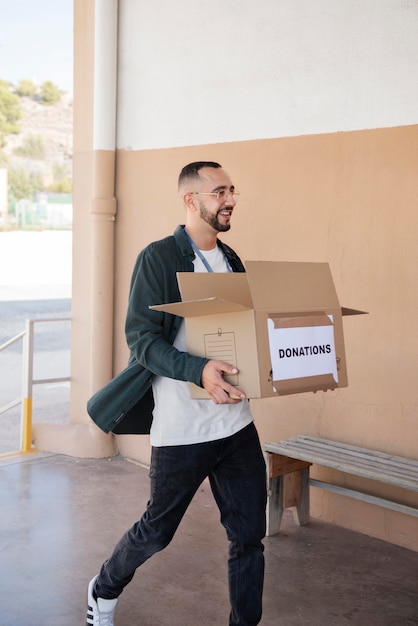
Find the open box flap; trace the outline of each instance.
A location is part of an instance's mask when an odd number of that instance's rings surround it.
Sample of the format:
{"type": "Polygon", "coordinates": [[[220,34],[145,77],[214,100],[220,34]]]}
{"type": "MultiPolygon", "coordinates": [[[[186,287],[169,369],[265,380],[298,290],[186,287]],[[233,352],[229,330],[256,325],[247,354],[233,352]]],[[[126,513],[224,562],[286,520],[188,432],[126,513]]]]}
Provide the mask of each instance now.
{"type": "Polygon", "coordinates": [[[229,313],[251,309],[251,307],[246,307],[238,303],[214,297],[204,299],[157,305],[150,306],[149,308],[153,310],[163,311],[175,315],[182,317],[192,317],[205,315],[209,315],[229,313]]]}
{"type": "Polygon", "coordinates": [[[214,298],[238,303],[246,308],[253,308],[251,295],[249,289],[246,273],[211,273],[177,272],[177,278],[182,301],[190,301],[214,298]]]}
{"type": "Polygon", "coordinates": [[[328,263],[293,262],[253,261],[245,262],[248,283],[254,307],[259,310],[267,308],[271,310],[288,311],[323,310],[339,307],[339,302],[328,263]]]}
{"type": "Polygon", "coordinates": [[[290,379],[277,381],[273,381],[273,385],[279,395],[289,395],[302,392],[332,390],[338,387],[338,385],[331,374],[325,374],[323,375],[306,377],[298,379],[290,379]]]}
{"type": "Polygon", "coordinates": [[[342,307],[341,310],[343,316],[354,315],[364,314],[368,314],[368,312],[360,310],[344,307],[342,307]]]}
{"type": "Polygon", "coordinates": [[[151,306],[151,309],[163,311],[183,317],[229,313],[252,309],[275,311],[284,313],[291,312],[323,311],[333,309],[341,310],[343,315],[351,315],[365,313],[358,310],[340,307],[328,263],[246,261],[247,273],[208,273],[178,272],[177,276],[182,302],[164,304],[151,306]]]}

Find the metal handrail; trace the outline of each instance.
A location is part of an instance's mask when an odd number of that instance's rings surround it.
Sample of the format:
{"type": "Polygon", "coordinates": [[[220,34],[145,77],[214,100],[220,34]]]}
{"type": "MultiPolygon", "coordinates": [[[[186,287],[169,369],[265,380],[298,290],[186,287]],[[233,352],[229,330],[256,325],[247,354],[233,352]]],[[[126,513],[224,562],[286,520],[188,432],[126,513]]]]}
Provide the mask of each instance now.
{"type": "Polygon", "coordinates": [[[12,401],[0,408],[0,415],[15,407],[16,406],[21,403],[21,399],[20,397],[13,401],[12,401]]]}
{"type": "Polygon", "coordinates": [[[8,347],[20,339],[25,335],[25,331],[22,331],[22,332],[12,338],[0,346],[0,352],[8,347]]]}
{"type": "MultiPolygon", "coordinates": [[[[19,340],[25,335],[25,331],[23,331],[16,335],[6,342],[0,346],[0,352],[4,350],[15,343],[19,340]]],[[[21,403],[21,398],[19,397],[0,408],[0,415],[6,412],[21,403]]]]}
{"type": "Polygon", "coordinates": [[[21,443],[20,452],[30,452],[32,447],[32,409],[33,385],[40,384],[71,381],[71,377],[57,377],[42,379],[33,379],[34,349],[34,327],[35,323],[46,322],[52,322],[71,321],[71,317],[63,317],[61,318],[51,318],[27,319],[25,323],[25,331],[23,331],[0,346],[0,351],[8,347],[23,337],[22,364],[22,393],[21,397],[0,408],[0,414],[4,413],[20,403],[22,404],[21,413],[21,428],[20,439],[21,443]]]}

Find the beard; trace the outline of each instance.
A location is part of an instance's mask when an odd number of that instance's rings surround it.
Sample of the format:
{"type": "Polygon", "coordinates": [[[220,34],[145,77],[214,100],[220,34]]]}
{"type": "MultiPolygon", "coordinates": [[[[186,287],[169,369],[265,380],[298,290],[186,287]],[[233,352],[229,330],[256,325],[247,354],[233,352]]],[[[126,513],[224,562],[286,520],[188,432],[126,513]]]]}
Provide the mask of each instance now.
{"type": "Polygon", "coordinates": [[[207,210],[205,206],[201,202],[199,207],[200,211],[200,218],[208,224],[215,230],[218,232],[227,232],[230,228],[230,223],[223,224],[219,222],[218,215],[221,210],[214,214],[207,210]]]}

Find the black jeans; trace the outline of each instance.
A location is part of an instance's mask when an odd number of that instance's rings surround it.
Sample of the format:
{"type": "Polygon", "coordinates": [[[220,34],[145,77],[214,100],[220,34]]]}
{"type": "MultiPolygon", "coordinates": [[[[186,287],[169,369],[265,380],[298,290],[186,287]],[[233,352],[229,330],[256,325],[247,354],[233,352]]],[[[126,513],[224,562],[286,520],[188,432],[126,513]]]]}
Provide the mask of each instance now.
{"type": "Polygon", "coordinates": [[[221,520],[230,542],[228,568],[229,591],[231,608],[229,626],[255,626],[261,620],[264,573],[263,538],[265,534],[266,480],[264,459],[254,424],[250,424],[235,435],[216,441],[199,444],[153,448],[150,469],[151,493],[145,514],[128,530],[117,544],[111,557],[103,564],[95,588],[97,595],[104,598],[116,598],[132,578],[137,568],[155,553],[168,545],[199,486],[205,478],[209,477],[211,488],[221,514],[221,520]]]}

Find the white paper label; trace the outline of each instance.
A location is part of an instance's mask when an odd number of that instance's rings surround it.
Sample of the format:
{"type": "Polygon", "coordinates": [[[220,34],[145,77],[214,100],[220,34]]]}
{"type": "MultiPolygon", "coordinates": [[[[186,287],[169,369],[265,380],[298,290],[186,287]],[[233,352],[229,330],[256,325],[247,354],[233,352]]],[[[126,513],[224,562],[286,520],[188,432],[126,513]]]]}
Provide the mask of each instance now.
{"type": "Polygon", "coordinates": [[[335,349],[333,316],[328,316],[332,323],[331,325],[306,327],[276,328],[272,319],[267,319],[273,381],[283,380],[331,374],[338,384],[337,363],[335,349]]]}

